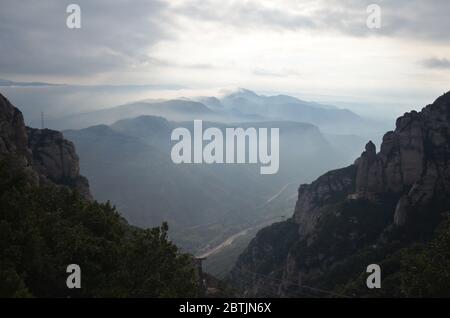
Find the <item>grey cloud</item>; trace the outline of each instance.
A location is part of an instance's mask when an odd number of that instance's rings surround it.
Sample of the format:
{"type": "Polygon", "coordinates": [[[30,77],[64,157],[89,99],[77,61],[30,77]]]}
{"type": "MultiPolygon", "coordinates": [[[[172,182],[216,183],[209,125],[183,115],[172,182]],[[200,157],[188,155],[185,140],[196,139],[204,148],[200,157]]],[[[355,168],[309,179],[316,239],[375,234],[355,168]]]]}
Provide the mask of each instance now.
{"type": "Polygon", "coordinates": [[[25,1],[7,0],[2,2],[0,13],[0,73],[5,74],[68,75],[89,75],[114,70],[141,63],[146,59],[144,50],[161,40],[171,36],[163,29],[166,4],[158,0],[128,0],[118,1],[98,0],[94,1],[84,0],[75,1],[81,6],[82,24],[81,29],[67,29],[66,24],[66,6],[72,2],[53,0],[25,1]]]}
{"type": "Polygon", "coordinates": [[[274,8],[268,8],[260,5],[256,2],[232,1],[198,0],[187,0],[181,5],[174,9],[174,13],[180,14],[187,18],[199,21],[210,21],[220,23],[224,23],[238,28],[249,27],[265,27],[285,29],[309,28],[313,28],[317,27],[316,22],[311,17],[292,12],[282,10],[274,8]]]}
{"type": "Polygon", "coordinates": [[[423,61],[422,62],[423,65],[428,68],[435,69],[450,69],[450,60],[445,58],[430,58],[423,61]]]}
{"type": "Polygon", "coordinates": [[[450,1],[446,0],[379,0],[375,1],[371,0],[366,0],[362,1],[356,0],[345,0],[349,6],[355,6],[362,3],[366,6],[371,3],[376,3],[382,8],[382,28],[379,30],[380,34],[401,37],[405,37],[409,39],[418,39],[427,41],[444,42],[448,43],[450,40],[450,20],[447,18],[450,11],[450,1]]]}
{"type": "Polygon", "coordinates": [[[450,0],[304,0],[297,3],[306,6],[313,3],[316,9],[308,14],[301,10],[288,10],[277,6],[267,7],[256,1],[198,0],[185,0],[175,7],[169,0],[122,0],[118,1],[104,0],[76,0],[82,11],[82,28],[78,30],[71,30],[66,27],[66,7],[72,1],[64,0],[3,0],[0,10],[0,73],[4,78],[11,74],[42,75],[82,75],[86,76],[148,64],[164,67],[179,67],[197,69],[217,68],[213,65],[201,64],[181,64],[170,61],[153,61],[147,55],[147,50],[164,39],[175,39],[179,27],[184,27],[179,22],[179,17],[197,22],[206,21],[213,24],[233,26],[240,32],[246,29],[294,30],[317,30],[327,32],[338,32],[355,36],[396,36],[449,43],[450,39],[450,20],[448,16],[450,9],[450,0]],[[382,28],[378,30],[370,30],[365,26],[367,5],[374,2],[382,7],[382,28]]]}
{"type": "Polygon", "coordinates": [[[295,30],[309,30],[334,31],[355,36],[394,36],[423,39],[433,41],[450,41],[450,20],[448,16],[450,9],[450,1],[446,0],[356,0],[319,0],[315,1],[309,0],[298,1],[302,6],[316,8],[311,12],[304,14],[302,10],[289,10],[277,8],[268,8],[263,6],[257,1],[241,1],[185,0],[181,6],[176,9],[177,13],[191,19],[217,22],[237,27],[295,30]],[[366,25],[367,14],[366,10],[368,5],[373,3],[378,4],[382,11],[382,29],[369,29],[366,25]]]}

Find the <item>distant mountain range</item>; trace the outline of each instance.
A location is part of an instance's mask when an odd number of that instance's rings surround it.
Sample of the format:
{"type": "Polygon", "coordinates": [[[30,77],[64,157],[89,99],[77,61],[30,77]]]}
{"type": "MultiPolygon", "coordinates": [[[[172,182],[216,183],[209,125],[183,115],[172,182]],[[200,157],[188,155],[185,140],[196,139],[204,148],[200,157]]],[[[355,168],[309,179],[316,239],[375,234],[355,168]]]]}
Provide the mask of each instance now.
{"type": "Polygon", "coordinates": [[[362,133],[366,135],[380,131],[380,124],[371,120],[363,118],[348,110],[312,102],[307,102],[287,95],[267,96],[259,95],[249,90],[242,89],[220,98],[216,97],[201,97],[189,99],[159,100],[149,100],[131,103],[107,109],[77,114],[55,119],[53,124],[61,127],[79,129],[98,124],[111,124],[118,120],[146,115],[162,116],[170,120],[179,121],[185,121],[197,119],[216,122],[251,122],[278,121],[293,121],[305,123],[311,123],[319,127],[324,132],[336,134],[355,134],[362,133]]]}
{"type": "Polygon", "coordinates": [[[43,82],[19,82],[2,79],[0,79],[0,86],[61,86],[64,84],[55,84],[43,82]]]}
{"type": "Polygon", "coordinates": [[[379,123],[361,117],[349,110],[345,109],[341,109],[334,106],[320,104],[313,102],[309,102],[290,96],[286,95],[266,96],[260,95],[245,89],[243,89],[225,96],[220,102],[225,108],[236,109],[245,114],[257,114],[264,117],[271,118],[276,118],[282,120],[292,120],[311,123],[319,127],[322,131],[347,134],[351,133],[372,132],[379,130],[379,123]]]}

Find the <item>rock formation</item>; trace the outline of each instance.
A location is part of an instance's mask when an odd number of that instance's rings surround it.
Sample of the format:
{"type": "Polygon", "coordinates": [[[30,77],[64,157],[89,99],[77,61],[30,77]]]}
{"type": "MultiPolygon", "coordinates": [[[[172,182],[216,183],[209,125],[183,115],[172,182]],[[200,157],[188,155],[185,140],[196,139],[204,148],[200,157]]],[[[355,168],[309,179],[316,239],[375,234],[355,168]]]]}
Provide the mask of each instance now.
{"type": "Polygon", "coordinates": [[[8,101],[4,96],[0,94],[0,159],[10,155],[14,155],[19,164],[27,168],[30,173],[31,179],[42,184],[50,182],[58,185],[65,186],[78,190],[86,199],[92,199],[89,189],[88,180],[79,174],[79,163],[75,148],[71,141],[66,140],[60,132],[47,129],[34,129],[25,126],[23,117],[21,112],[8,101]]]}
{"type": "Polygon", "coordinates": [[[24,161],[29,161],[31,158],[31,154],[28,148],[27,141],[27,135],[22,114],[18,109],[11,105],[9,101],[4,96],[0,94],[0,156],[10,153],[14,153],[23,158],[24,161]]]}

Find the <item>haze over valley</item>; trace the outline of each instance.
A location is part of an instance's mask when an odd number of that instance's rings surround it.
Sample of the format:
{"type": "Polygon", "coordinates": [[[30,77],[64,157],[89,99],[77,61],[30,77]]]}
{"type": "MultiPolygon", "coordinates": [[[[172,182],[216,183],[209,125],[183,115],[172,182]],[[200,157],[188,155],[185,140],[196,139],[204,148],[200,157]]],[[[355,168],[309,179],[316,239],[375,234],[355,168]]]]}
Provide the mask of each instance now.
{"type": "MultiPolygon", "coordinates": [[[[113,203],[132,224],[143,227],[156,226],[167,220],[171,227],[170,234],[173,240],[185,250],[198,255],[212,252],[207,263],[217,264],[214,258],[221,258],[222,244],[235,235],[242,233],[226,247],[236,257],[246,244],[238,244],[239,240],[248,241],[258,228],[289,217],[294,204],[298,184],[312,181],[316,176],[331,169],[352,163],[353,158],[359,154],[368,138],[379,141],[385,125],[379,121],[361,116],[349,110],[313,102],[307,102],[291,96],[279,94],[269,96],[261,95],[247,89],[238,89],[226,94],[215,96],[194,96],[190,98],[181,97],[172,99],[143,100],[119,105],[102,105],[100,110],[76,112],[66,106],[51,107],[33,99],[25,100],[24,114],[36,125],[41,125],[43,118],[45,127],[62,129],[65,137],[74,143],[80,158],[80,170],[90,181],[91,191],[96,199],[113,203]],[[237,165],[219,164],[173,164],[170,154],[173,143],[170,138],[172,130],[180,126],[193,130],[193,120],[202,119],[204,128],[217,127],[224,132],[227,127],[280,128],[280,160],[278,173],[271,175],[260,175],[258,165],[252,164],[237,165]],[[290,199],[286,202],[281,197],[290,199]]],[[[26,84],[26,89],[39,90],[43,88],[53,100],[59,95],[64,106],[65,98],[56,91],[69,87],[26,84]],[[52,94],[47,92],[56,89],[52,94]]],[[[223,275],[233,265],[230,260],[227,266],[212,266],[209,270],[223,275]]],[[[123,88],[128,93],[120,98],[130,98],[130,93],[147,91],[152,88],[123,88]]],[[[90,95],[94,101],[103,97],[103,93],[93,90],[90,95]]],[[[86,88],[82,87],[78,89],[82,95],[86,88]]],[[[120,95],[119,89],[113,96],[120,95]]],[[[23,87],[15,85],[18,90],[23,87]]],[[[104,88],[105,92],[112,88],[104,88]]]]}
{"type": "MultiPolygon", "coordinates": [[[[83,114],[61,118],[61,126],[79,125],[92,126],[80,129],[64,130],[64,135],[75,144],[80,158],[81,170],[91,181],[91,190],[96,198],[103,201],[109,200],[118,207],[132,224],[145,227],[154,226],[168,220],[171,227],[170,236],[185,250],[200,255],[214,249],[234,235],[248,229],[247,239],[255,234],[254,229],[289,217],[293,204],[298,184],[311,181],[319,174],[338,166],[348,164],[364,145],[365,139],[347,130],[347,134],[339,133],[339,127],[355,127],[356,131],[368,123],[376,130],[376,123],[345,110],[313,103],[307,103],[288,96],[264,97],[247,90],[240,90],[220,100],[214,97],[191,100],[181,99],[165,101],[131,103],[126,105],[83,114]],[[275,175],[260,175],[259,166],[254,164],[173,164],[170,154],[173,143],[170,139],[172,130],[183,126],[192,132],[194,119],[202,119],[204,128],[216,127],[224,131],[229,127],[280,128],[280,169],[275,175]],[[319,126],[300,121],[303,118],[322,124],[326,127],[335,126],[336,133],[323,133],[319,126]],[[288,207],[283,200],[277,201],[278,196],[291,199],[288,207]],[[273,108],[280,107],[270,112],[270,100],[274,100],[273,108]],[[284,208],[278,209],[272,206],[276,203],[284,208]]],[[[217,249],[210,257],[221,257],[217,249]]]]}

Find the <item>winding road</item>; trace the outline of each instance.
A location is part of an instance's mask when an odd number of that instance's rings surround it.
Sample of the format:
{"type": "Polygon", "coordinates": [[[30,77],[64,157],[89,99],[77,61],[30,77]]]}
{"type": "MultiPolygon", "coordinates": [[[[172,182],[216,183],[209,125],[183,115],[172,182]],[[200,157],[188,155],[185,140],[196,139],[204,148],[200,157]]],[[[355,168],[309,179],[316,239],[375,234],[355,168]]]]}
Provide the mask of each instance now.
{"type": "MultiPolygon", "coordinates": [[[[234,241],[238,238],[245,235],[250,231],[259,228],[261,228],[272,223],[277,219],[282,218],[278,216],[269,219],[257,225],[254,225],[234,234],[228,238],[218,245],[195,257],[202,258],[206,258],[221,251],[223,249],[233,244],[234,241]]],[[[286,184],[274,195],[267,200],[264,205],[259,208],[265,207],[268,204],[280,196],[288,187],[292,182],[286,184]]]]}

